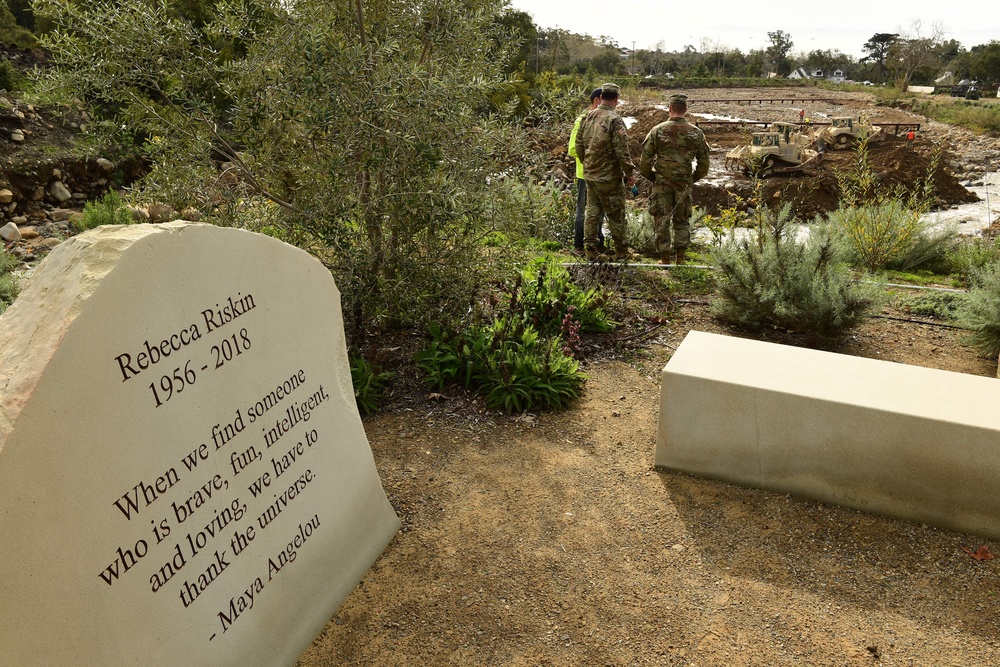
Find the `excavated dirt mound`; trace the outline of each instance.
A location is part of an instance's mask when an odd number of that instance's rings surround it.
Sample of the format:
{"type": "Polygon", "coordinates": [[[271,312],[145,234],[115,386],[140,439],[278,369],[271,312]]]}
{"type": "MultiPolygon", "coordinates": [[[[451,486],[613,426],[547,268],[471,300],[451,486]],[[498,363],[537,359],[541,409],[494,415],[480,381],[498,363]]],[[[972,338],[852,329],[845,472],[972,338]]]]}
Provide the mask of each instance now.
{"type": "Polygon", "coordinates": [[[641,148],[642,141],[652,128],[668,119],[669,115],[665,105],[650,105],[646,106],[634,107],[622,111],[630,118],[634,118],[635,122],[629,129],[629,143],[632,154],[638,156],[641,148]]]}
{"type": "Polygon", "coordinates": [[[944,166],[948,161],[948,155],[943,151],[937,157],[937,164],[935,169],[935,152],[937,148],[924,147],[908,150],[904,140],[889,136],[889,140],[870,152],[871,163],[875,171],[882,175],[883,183],[889,187],[900,186],[907,190],[922,182],[930,175],[933,182],[933,191],[937,199],[937,206],[942,207],[979,201],[979,197],[962,186],[955,176],[944,166]]]}

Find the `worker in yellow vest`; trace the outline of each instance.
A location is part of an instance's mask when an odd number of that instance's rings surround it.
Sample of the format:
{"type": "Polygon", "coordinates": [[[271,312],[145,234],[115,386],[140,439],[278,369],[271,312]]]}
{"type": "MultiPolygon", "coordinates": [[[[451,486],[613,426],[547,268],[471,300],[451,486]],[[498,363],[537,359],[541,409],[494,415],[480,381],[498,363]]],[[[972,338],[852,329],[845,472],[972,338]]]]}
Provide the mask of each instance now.
{"type": "MultiPolygon", "coordinates": [[[[583,164],[577,155],[575,144],[581,121],[586,117],[587,113],[601,104],[602,88],[595,88],[590,95],[590,107],[577,117],[573,126],[568,145],[568,154],[576,159],[576,173],[577,197],[574,232],[574,246],[573,255],[583,256],[585,252],[584,245],[584,224],[587,195],[587,185],[584,176],[583,164]]],[[[598,239],[600,244],[604,245],[603,224],[603,215],[598,227],[598,239]]]]}

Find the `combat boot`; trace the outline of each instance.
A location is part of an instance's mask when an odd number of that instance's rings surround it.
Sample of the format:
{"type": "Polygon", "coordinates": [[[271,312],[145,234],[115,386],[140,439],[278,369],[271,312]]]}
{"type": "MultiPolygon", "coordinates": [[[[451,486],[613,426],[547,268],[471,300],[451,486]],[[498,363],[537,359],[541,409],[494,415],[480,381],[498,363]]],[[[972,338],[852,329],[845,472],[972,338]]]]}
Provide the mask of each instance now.
{"type": "Polygon", "coordinates": [[[686,253],[685,249],[681,248],[676,250],[675,264],[678,265],[684,264],[686,260],[686,253]]]}
{"type": "Polygon", "coordinates": [[[588,247],[586,250],[586,257],[588,261],[593,262],[601,262],[606,261],[607,257],[605,253],[601,252],[599,249],[592,247],[588,247]]]}
{"type": "Polygon", "coordinates": [[[660,253],[660,257],[659,264],[664,265],[669,265],[673,263],[674,255],[672,251],[664,251],[660,253]]]}

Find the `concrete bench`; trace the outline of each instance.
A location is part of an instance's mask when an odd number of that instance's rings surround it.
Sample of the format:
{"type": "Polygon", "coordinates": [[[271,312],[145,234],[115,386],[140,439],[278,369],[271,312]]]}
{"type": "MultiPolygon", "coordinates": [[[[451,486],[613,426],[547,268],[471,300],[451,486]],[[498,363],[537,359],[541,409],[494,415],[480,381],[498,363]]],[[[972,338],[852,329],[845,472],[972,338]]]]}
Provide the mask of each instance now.
{"type": "Polygon", "coordinates": [[[655,462],[656,466],[919,522],[1000,539],[1000,380],[692,331],[663,370],[655,462]]]}

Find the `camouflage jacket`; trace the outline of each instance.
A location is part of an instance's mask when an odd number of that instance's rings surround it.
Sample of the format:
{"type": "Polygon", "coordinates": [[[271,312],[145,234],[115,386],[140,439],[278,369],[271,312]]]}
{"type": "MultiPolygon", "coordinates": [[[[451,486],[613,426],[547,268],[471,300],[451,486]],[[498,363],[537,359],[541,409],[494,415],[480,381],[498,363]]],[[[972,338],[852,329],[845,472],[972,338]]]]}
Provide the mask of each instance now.
{"type": "Polygon", "coordinates": [[[642,175],[654,183],[654,190],[683,190],[702,178],[707,174],[709,167],[709,150],[702,131],[683,118],[673,118],[654,127],[643,140],[640,168],[642,175]],[[698,163],[692,174],[692,161],[698,163]]]}
{"type": "Polygon", "coordinates": [[[619,181],[632,176],[635,169],[628,151],[627,130],[623,120],[614,111],[611,107],[602,104],[585,116],[577,133],[575,146],[576,156],[583,164],[586,181],[609,182],[619,181]]]}

